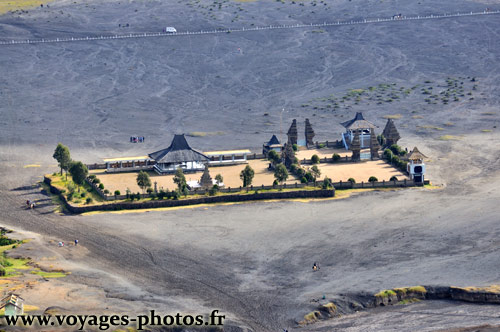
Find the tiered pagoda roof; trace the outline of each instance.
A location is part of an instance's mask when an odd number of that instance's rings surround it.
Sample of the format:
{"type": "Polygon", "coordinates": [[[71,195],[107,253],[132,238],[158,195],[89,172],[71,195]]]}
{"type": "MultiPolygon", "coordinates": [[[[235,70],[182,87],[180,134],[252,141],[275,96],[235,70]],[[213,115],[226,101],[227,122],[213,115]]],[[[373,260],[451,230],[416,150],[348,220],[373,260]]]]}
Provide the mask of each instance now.
{"type": "Polygon", "coordinates": [[[349,130],[365,129],[369,129],[377,127],[376,126],[370,122],[364,119],[364,118],[361,112],[357,112],[355,117],[352,119],[348,121],[341,123],[342,126],[349,130]]]}
{"type": "Polygon", "coordinates": [[[150,154],[149,153],[149,157],[153,159],[158,163],[176,163],[181,162],[196,161],[201,162],[210,160],[208,159],[210,158],[201,152],[191,148],[185,138],[183,134],[181,135],[175,135],[170,146],[168,148],[157,151],[150,154]]]}

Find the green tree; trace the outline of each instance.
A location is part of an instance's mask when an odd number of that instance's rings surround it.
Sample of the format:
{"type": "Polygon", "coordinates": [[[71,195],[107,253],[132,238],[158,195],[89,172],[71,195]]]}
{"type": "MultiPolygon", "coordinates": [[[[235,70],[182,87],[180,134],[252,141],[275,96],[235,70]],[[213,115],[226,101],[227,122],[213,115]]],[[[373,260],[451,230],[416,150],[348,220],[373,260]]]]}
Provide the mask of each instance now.
{"type": "Polygon", "coordinates": [[[326,176],[325,177],[323,180],[322,189],[328,189],[333,187],[332,184],[332,180],[326,176]]]}
{"type": "Polygon", "coordinates": [[[137,176],[136,180],[139,187],[142,189],[142,190],[144,194],[145,189],[151,186],[151,181],[149,176],[148,173],[144,172],[145,171],[140,171],[137,176]]]}
{"type": "Polygon", "coordinates": [[[88,174],[88,170],[86,166],[80,161],[76,161],[78,162],[73,162],[69,170],[72,176],[73,181],[78,185],[83,185],[84,181],[88,174]]]}
{"type": "Polygon", "coordinates": [[[318,155],[314,154],[311,158],[311,162],[314,164],[316,164],[320,163],[320,159],[318,155]]]}
{"type": "Polygon", "coordinates": [[[379,180],[374,176],[369,176],[371,177],[367,180],[370,182],[376,182],[379,180]]]}
{"type": "Polygon", "coordinates": [[[240,174],[240,178],[243,182],[243,186],[246,187],[250,186],[254,177],[254,170],[249,166],[251,165],[247,165],[244,170],[242,170],[240,174]]]}
{"type": "Polygon", "coordinates": [[[217,185],[221,185],[219,184],[223,183],[223,178],[221,174],[217,174],[215,177],[215,179],[217,183],[217,185]]]}
{"type": "Polygon", "coordinates": [[[317,166],[315,165],[311,167],[310,171],[314,179],[315,184],[318,177],[319,178],[321,174],[321,172],[317,166]]]}
{"type": "Polygon", "coordinates": [[[117,199],[117,196],[121,195],[121,192],[118,190],[116,190],[114,191],[115,199],[117,199]]]}
{"type": "Polygon", "coordinates": [[[276,166],[274,174],[275,179],[281,184],[288,179],[288,172],[285,166],[286,165],[280,164],[276,166]]]}
{"type": "Polygon", "coordinates": [[[332,155],[332,161],[335,162],[339,161],[341,158],[341,156],[339,154],[335,153],[332,155]]]}
{"type": "Polygon", "coordinates": [[[356,183],[356,180],[355,179],[351,177],[351,178],[348,179],[348,182],[352,182],[350,183],[354,184],[356,183]]]}
{"type": "Polygon", "coordinates": [[[71,160],[69,148],[60,143],[59,142],[53,154],[53,158],[57,160],[58,163],[61,170],[60,171],[61,176],[64,169],[66,172],[66,179],[67,177],[67,172],[71,165],[71,160]]]}
{"type": "Polygon", "coordinates": [[[181,168],[177,168],[176,172],[173,179],[174,183],[177,184],[179,191],[182,191],[187,185],[186,179],[184,174],[181,168]]]}
{"type": "Polygon", "coordinates": [[[281,162],[281,158],[280,155],[274,150],[270,150],[268,154],[268,160],[274,165],[276,165],[281,162]]]}

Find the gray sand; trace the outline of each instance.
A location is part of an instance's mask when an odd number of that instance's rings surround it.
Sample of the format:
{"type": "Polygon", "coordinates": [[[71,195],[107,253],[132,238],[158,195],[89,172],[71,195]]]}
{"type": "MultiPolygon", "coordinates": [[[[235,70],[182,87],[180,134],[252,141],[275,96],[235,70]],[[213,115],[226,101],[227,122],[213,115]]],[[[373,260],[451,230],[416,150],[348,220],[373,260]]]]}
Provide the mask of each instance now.
{"type": "MultiPolygon", "coordinates": [[[[0,47],[0,173],[0,224],[42,235],[40,245],[50,247],[49,239],[71,241],[76,237],[88,252],[85,256],[61,252],[75,272],[63,282],[104,290],[103,307],[112,300],[112,310],[121,311],[147,307],[165,311],[204,312],[216,307],[230,316],[233,325],[245,326],[254,331],[272,331],[291,326],[318,305],[311,300],[347,292],[375,292],[387,288],[425,284],[467,286],[500,283],[498,202],[500,196],[499,147],[499,36],[500,16],[491,16],[333,28],[266,31],[238,34],[0,47]],[[402,136],[401,145],[410,148],[416,145],[429,157],[427,177],[442,188],[367,193],[336,201],[257,203],[141,213],[62,216],[53,213],[49,199],[33,212],[22,209],[25,199],[47,199],[38,189],[13,189],[34,184],[42,174],[58,170],[51,156],[58,141],[70,146],[73,158],[95,163],[104,157],[139,154],[167,146],[174,133],[223,131],[223,135],[187,138],[193,147],[201,149],[248,148],[256,149],[274,133],[279,133],[279,111],[284,107],[285,131],[293,117],[301,124],[309,116],[319,140],[338,138],[343,129],[339,124],[360,110],[382,130],[387,114],[403,114],[396,124],[402,136]],[[408,87],[430,80],[438,90],[448,77],[460,78],[470,91],[476,83],[472,101],[467,96],[454,103],[426,104],[419,88],[406,99],[380,105],[367,101],[334,111],[313,109],[311,99],[343,95],[349,90],[385,83],[408,87]],[[130,135],[146,135],[146,143],[133,145],[127,143],[130,135]],[[443,135],[463,135],[459,140],[438,140],[443,135]],[[319,273],[310,272],[313,261],[321,262],[319,273]],[[33,163],[42,167],[22,168],[33,163]]],[[[53,3],[48,10],[29,10],[29,14],[0,16],[0,34],[4,39],[82,35],[102,31],[115,33],[158,31],[167,24],[185,30],[330,20],[386,16],[401,12],[415,14],[484,10],[485,3],[466,1],[408,1],[366,1],[366,6],[347,1],[328,1],[328,9],[318,10],[318,6],[273,2],[242,3],[224,7],[217,22],[202,8],[193,9],[184,3],[94,2],[88,6],[69,2],[53,3]],[[238,20],[233,22],[238,5],[245,9],[238,20]],[[129,30],[117,26],[129,22],[129,30]]],[[[497,307],[447,303],[421,303],[413,306],[363,313],[313,325],[301,330],[394,331],[432,330],[500,322],[497,307]],[[419,310],[432,311],[441,316],[413,313],[419,310]]]]}

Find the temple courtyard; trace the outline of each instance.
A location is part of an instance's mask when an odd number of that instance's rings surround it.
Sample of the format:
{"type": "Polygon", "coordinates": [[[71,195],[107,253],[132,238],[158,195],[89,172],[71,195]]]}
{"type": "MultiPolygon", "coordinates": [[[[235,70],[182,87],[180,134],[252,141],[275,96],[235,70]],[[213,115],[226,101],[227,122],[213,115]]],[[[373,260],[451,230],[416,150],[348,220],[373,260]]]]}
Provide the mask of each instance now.
{"type": "MultiPolygon", "coordinates": [[[[382,160],[368,161],[354,163],[350,162],[334,163],[321,163],[317,165],[321,172],[320,180],[327,176],[335,182],[342,181],[346,181],[350,178],[354,178],[358,183],[363,181],[367,183],[369,176],[375,176],[379,181],[388,180],[395,175],[400,181],[408,177],[382,160]]],[[[248,165],[254,169],[255,174],[252,185],[257,186],[268,186],[273,184],[274,178],[274,172],[268,169],[269,161],[263,159],[258,160],[249,160],[248,164],[244,164],[210,167],[210,174],[213,179],[218,173],[223,176],[225,187],[236,188],[242,186],[242,181],[239,176],[241,171],[248,165]]],[[[127,188],[132,192],[141,192],[136,180],[138,172],[108,173],[103,170],[92,170],[91,173],[96,175],[107,189],[113,194],[115,190],[119,190],[122,195],[126,193],[127,188]]],[[[157,189],[174,190],[178,187],[173,181],[174,174],[160,175],[153,171],[148,171],[152,184],[157,183],[157,189]]],[[[327,149],[311,149],[300,151],[296,154],[299,159],[309,159],[312,155],[316,154],[322,159],[326,157],[329,158],[339,150],[327,149]]],[[[184,174],[187,181],[199,181],[203,173],[201,170],[197,172],[184,174]]],[[[291,184],[300,183],[300,179],[291,174],[285,184],[291,184]]],[[[304,165],[305,169],[312,167],[312,165],[304,165]]],[[[342,156],[348,154],[346,151],[342,156]]]]}

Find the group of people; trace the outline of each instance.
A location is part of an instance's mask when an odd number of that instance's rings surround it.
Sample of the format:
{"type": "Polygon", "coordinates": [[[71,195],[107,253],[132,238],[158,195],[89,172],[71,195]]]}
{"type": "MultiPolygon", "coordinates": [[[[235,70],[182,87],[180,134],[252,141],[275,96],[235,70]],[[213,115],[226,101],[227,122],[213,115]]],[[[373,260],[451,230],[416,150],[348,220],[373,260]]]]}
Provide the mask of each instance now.
{"type": "MultiPolygon", "coordinates": [[[[65,245],[65,243],[61,241],[58,243],[59,248],[60,247],[64,247],[65,245]]],[[[77,246],[79,242],[76,238],[74,241],[74,245],[77,246]]]]}
{"type": "Polygon", "coordinates": [[[145,141],[145,137],[141,136],[131,136],[130,138],[130,142],[133,143],[143,143],[145,141]]]}
{"type": "Polygon", "coordinates": [[[26,202],[27,208],[35,209],[34,208],[36,207],[36,203],[34,201],[28,200],[26,202]]]}

